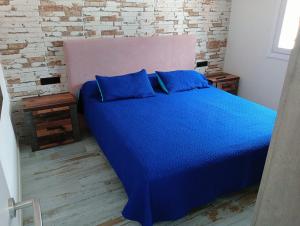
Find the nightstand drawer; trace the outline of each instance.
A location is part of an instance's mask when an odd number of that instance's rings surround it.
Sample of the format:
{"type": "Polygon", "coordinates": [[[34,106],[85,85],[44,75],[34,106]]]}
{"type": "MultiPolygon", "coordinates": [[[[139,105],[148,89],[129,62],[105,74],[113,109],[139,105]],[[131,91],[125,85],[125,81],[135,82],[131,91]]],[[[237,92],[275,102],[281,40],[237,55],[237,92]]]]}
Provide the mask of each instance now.
{"type": "Polygon", "coordinates": [[[70,107],[68,106],[66,107],[56,108],[43,110],[39,111],[33,111],[32,113],[36,124],[47,122],[60,120],[62,119],[66,119],[70,118],[70,107]]]}
{"type": "Polygon", "coordinates": [[[50,136],[57,135],[61,135],[70,132],[72,132],[72,126],[71,121],[70,119],[67,119],[63,120],[57,120],[57,121],[41,123],[36,125],[37,129],[36,127],[37,138],[50,136]]]}
{"type": "Polygon", "coordinates": [[[239,81],[240,78],[237,76],[231,74],[225,73],[219,73],[215,74],[211,74],[207,75],[207,78],[210,83],[211,84],[217,88],[221,89],[232,94],[237,95],[238,91],[239,81]]]}
{"type": "Polygon", "coordinates": [[[71,132],[60,135],[55,135],[47,137],[43,137],[38,140],[38,143],[39,149],[44,149],[60,145],[68,144],[73,142],[76,140],[74,140],[72,132],[71,132]]]}
{"type": "Polygon", "coordinates": [[[218,82],[217,84],[217,88],[219,88],[225,91],[236,90],[238,89],[238,83],[235,81],[229,81],[225,82],[218,82]]]}

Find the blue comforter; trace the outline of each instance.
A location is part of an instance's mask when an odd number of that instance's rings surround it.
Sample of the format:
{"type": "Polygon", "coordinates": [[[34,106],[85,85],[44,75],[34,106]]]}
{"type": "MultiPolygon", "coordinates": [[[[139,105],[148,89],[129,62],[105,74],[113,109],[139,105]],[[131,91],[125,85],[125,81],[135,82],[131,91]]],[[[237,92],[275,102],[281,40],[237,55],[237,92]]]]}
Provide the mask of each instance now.
{"type": "Polygon", "coordinates": [[[208,203],[222,194],[229,193],[259,182],[261,177],[276,115],[276,112],[262,106],[219,90],[213,87],[175,93],[168,95],[158,92],[155,97],[123,100],[101,103],[95,81],[90,81],[82,86],[81,95],[85,118],[92,133],[122,182],[128,196],[128,202],[123,211],[124,217],[137,221],[146,226],[151,225],[156,221],[173,220],[181,217],[188,213],[191,209],[208,203]]]}

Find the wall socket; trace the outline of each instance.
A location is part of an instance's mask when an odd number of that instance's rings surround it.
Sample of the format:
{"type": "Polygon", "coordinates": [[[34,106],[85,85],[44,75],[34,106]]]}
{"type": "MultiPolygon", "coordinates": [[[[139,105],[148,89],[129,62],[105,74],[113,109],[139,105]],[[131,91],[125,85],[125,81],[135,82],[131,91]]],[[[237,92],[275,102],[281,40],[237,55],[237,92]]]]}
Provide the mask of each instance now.
{"type": "Polygon", "coordinates": [[[207,67],[208,65],[208,61],[198,61],[196,64],[197,69],[199,67],[207,67]]]}
{"type": "Polygon", "coordinates": [[[205,74],[208,66],[208,61],[199,61],[197,62],[196,63],[196,68],[195,70],[200,73],[203,74],[205,74]]]}
{"type": "Polygon", "coordinates": [[[40,84],[43,85],[56,84],[61,82],[60,79],[60,77],[56,76],[57,77],[52,77],[40,78],[40,84]]]}

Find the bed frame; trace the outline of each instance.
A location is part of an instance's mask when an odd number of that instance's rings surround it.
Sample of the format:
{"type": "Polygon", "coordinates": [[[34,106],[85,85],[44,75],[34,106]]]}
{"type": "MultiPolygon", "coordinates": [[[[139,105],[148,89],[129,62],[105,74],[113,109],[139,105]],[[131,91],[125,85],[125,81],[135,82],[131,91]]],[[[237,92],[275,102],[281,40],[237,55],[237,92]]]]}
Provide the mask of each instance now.
{"type": "Polygon", "coordinates": [[[125,38],[103,39],[94,39],[70,40],[64,41],[64,49],[67,68],[68,83],[70,92],[76,93],[82,84],[89,80],[94,80],[96,74],[108,76],[118,75],[137,71],[145,68],[148,72],[152,72],[156,70],[162,70],[195,69],[195,59],[196,37],[192,35],[177,35],[175,36],[161,36],[145,37],[125,38]]]}

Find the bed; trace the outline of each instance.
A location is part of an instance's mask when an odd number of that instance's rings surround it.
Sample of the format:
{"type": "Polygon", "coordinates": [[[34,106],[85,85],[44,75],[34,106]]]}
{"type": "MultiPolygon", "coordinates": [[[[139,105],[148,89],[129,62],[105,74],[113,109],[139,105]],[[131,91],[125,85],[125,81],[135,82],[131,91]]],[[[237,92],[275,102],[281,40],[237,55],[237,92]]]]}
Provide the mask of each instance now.
{"type": "MultiPolygon", "coordinates": [[[[81,86],[80,97],[86,122],[99,145],[123,184],[128,196],[128,202],[124,208],[123,213],[124,217],[139,222],[143,225],[148,226],[158,221],[175,220],[185,215],[192,209],[208,203],[221,195],[239,190],[260,181],[276,115],[275,111],[212,87],[169,94],[158,92],[152,97],[136,99],[128,99],[101,103],[96,82],[91,80],[90,74],[95,75],[96,71],[91,71],[96,65],[81,70],[78,55],[73,52],[74,47],[78,51],[73,42],[66,44],[67,62],[71,79],[70,89],[81,86]],[[83,75],[88,70],[89,76],[83,75]]],[[[186,56],[176,60],[167,60],[169,64],[159,62],[155,63],[159,69],[175,69],[183,66],[192,67],[191,61],[194,57],[190,52],[193,47],[195,39],[188,36],[172,38],[173,44],[186,56]]],[[[153,51],[152,46],[170,40],[163,38],[142,40],[143,47],[148,46],[149,51],[153,51]]],[[[170,48],[166,48],[164,53],[170,57],[175,52],[170,48]]],[[[102,45],[98,43],[97,47],[106,49],[109,44],[102,45]]],[[[107,65],[103,65],[104,71],[110,71],[107,65]]],[[[154,64],[142,65],[153,69],[154,64]]],[[[127,65],[125,70],[135,70],[127,65]]]]}

